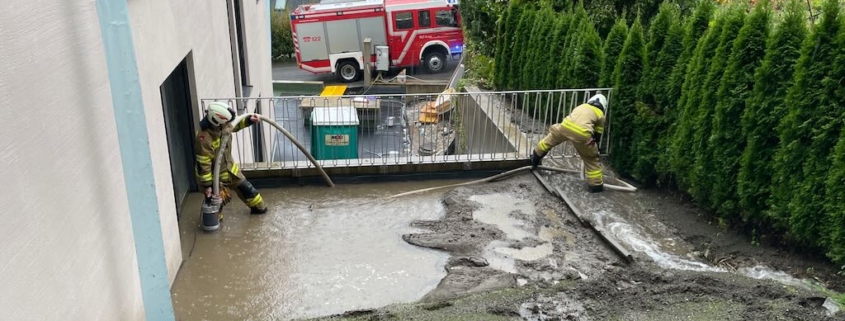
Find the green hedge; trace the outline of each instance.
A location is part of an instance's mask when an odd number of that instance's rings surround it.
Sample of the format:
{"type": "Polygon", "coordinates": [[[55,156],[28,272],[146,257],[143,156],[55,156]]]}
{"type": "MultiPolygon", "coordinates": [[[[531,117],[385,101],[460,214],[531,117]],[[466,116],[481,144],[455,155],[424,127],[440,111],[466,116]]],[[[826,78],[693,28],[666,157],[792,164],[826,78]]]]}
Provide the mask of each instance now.
{"type": "Polygon", "coordinates": [[[736,179],[739,168],[739,160],[744,149],[746,141],[743,135],[741,121],[746,102],[753,93],[754,74],[765,55],[766,41],[768,36],[771,14],[769,7],[764,3],[755,7],[752,13],[745,18],[745,22],[738,34],[733,46],[726,70],[722,76],[716,96],[718,100],[715,109],[709,141],[710,150],[703,157],[705,163],[711,164],[711,202],[717,212],[723,217],[732,219],[741,218],[735,214],[739,211],[736,179]]]}
{"type": "Polygon", "coordinates": [[[609,121],[613,124],[620,124],[613,127],[613,138],[611,142],[611,149],[614,155],[611,159],[611,164],[622,175],[629,176],[633,169],[636,159],[633,137],[635,126],[627,126],[623,124],[633,124],[636,116],[636,108],[638,99],[637,88],[646,67],[646,59],[645,42],[642,26],[638,18],[630,29],[626,40],[617,62],[613,76],[614,81],[613,108],[610,114],[609,121]]]}
{"type": "Polygon", "coordinates": [[[741,120],[743,135],[746,139],[746,146],[741,157],[737,188],[740,200],[741,219],[752,228],[772,223],[763,215],[767,208],[766,202],[770,196],[773,168],[773,157],[779,143],[778,132],[773,130],[786,115],[786,108],[784,101],[787,91],[793,84],[793,74],[795,65],[801,53],[801,45],[807,35],[807,17],[803,3],[794,0],[788,6],[782,23],[774,31],[768,40],[764,58],[761,67],[756,71],[752,97],[748,100],[741,120]]]}
{"type": "MultiPolygon", "coordinates": [[[[668,0],[631,20],[631,13],[608,15],[616,10],[605,7],[612,2],[511,1],[496,21],[495,88],[510,90],[562,88],[613,87],[611,118],[612,131],[610,164],[618,174],[647,186],[671,186],[689,194],[696,203],[717,215],[724,222],[740,226],[752,233],[824,253],[836,263],[845,263],[845,90],[841,83],[845,76],[845,35],[839,0],[825,0],[819,18],[810,21],[803,0],[792,0],[777,7],[764,0],[751,7],[747,2],[733,2],[719,5],[709,0],[699,0],[693,8],[688,1],[668,0]]],[[[546,105],[523,98],[522,107],[546,105]]]]}
{"type": "MultiPolygon", "coordinates": [[[[789,91],[785,103],[789,111],[778,128],[781,142],[775,157],[775,176],[772,184],[771,215],[781,227],[788,227],[790,239],[806,245],[820,245],[824,243],[820,238],[824,223],[825,184],[830,168],[830,155],[839,136],[842,120],[842,99],[834,93],[841,92],[840,78],[843,65],[841,50],[842,19],[838,0],[827,0],[819,23],[805,43],[795,71],[795,83],[789,91]]],[[[833,246],[845,246],[845,244],[834,244],[833,246]]]]}

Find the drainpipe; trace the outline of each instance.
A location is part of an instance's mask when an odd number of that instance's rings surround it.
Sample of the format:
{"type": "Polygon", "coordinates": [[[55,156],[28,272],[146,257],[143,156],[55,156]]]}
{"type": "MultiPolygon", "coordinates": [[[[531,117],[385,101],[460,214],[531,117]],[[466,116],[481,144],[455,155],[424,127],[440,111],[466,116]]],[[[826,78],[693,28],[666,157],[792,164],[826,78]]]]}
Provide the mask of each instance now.
{"type": "Polygon", "coordinates": [[[146,321],[171,321],[175,320],[171,299],[159,213],[144,109],[126,0],[97,0],[96,4],[108,72],[118,140],[131,220],[146,321]]]}

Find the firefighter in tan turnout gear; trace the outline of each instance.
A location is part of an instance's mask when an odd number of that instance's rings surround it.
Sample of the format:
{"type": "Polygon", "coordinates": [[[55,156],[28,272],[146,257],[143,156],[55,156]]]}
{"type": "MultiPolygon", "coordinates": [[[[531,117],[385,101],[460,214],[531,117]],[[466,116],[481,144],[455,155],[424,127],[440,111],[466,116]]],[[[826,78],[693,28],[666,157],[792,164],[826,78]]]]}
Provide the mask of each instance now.
{"type": "Polygon", "coordinates": [[[598,146],[606,122],[605,111],[607,100],[603,94],[597,94],[589,99],[587,103],[577,106],[561,123],[552,125],[549,130],[549,134],[538,143],[531,156],[530,160],[533,167],[540,165],[543,157],[554,147],[566,141],[571,141],[585,165],[585,172],[590,192],[601,192],[603,188],[603,181],[602,166],[600,162],[598,146]]]}
{"type": "MultiPolygon", "coordinates": [[[[212,195],[213,173],[213,161],[217,154],[220,146],[224,127],[232,121],[236,115],[234,111],[228,104],[220,102],[212,102],[206,111],[206,116],[200,123],[200,129],[197,133],[195,141],[196,175],[200,186],[205,189],[206,202],[210,202],[212,195]]],[[[251,214],[262,214],[267,212],[267,208],[260,194],[256,189],[243,175],[238,165],[233,159],[231,152],[232,140],[230,136],[223,152],[220,167],[220,193],[224,204],[229,203],[229,190],[233,187],[238,196],[251,210],[251,214]]],[[[254,114],[234,125],[232,132],[237,132],[258,122],[258,116],[254,114]]],[[[219,214],[208,222],[204,214],[203,223],[203,228],[207,230],[216,230],[219,225],[219,220],[222,216],[222,205],[219,214]]]]}

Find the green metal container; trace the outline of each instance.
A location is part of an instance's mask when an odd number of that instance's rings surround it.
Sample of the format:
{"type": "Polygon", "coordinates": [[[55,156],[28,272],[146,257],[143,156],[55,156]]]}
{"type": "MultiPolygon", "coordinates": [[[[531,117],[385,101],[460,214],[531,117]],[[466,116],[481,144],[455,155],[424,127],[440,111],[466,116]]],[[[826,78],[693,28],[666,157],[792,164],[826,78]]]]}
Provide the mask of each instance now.
{"type": "Polygon", "coordinates": [[[311,115],[311,152],[315,159],[319,160],[342,159],[351,159],[358,158],[358,132],[359,122],[357,113],[354,107],[317,107],[312,110],[311,115]]]}

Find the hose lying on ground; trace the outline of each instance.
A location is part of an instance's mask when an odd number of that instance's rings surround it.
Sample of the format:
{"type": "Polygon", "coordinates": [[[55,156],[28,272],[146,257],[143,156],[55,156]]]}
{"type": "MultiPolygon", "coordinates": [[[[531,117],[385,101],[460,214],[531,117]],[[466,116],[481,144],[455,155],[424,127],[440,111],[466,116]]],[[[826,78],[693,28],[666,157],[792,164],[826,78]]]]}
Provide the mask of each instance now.
{"type": "MultiPolygon", "coordinates": [[[[430,191],[440,189],[471,185],[485,183],[508,177],[527,170],[532,170],[532,166],[528,165],[489,177],[484,179],[461,183],[435,187],[416,190],[398,194],[388,197],[389,198],[393,198],[430,191]]],[[[624,184],[628,186],[615,186],[617,185],[604,184],[604,187],[609,190],[633,192],[637,189],[620,180],[624,184]]],[[[559,172],[572,173],[579,173],[579,170],[566,169],[541,165],[536,168],[540,169],[559,172]]]]}
{"type": "MultiPolygon", "coordinates": [[[[486,178],[479,180],[455,184],[428,188],[416,190],[394,195],[388,198],[394,198],[439,189],[463,186],[485,183],[493,181],[513,175],[526,170],[531,170],[532,166],[528,165],[502,173],[486,178]]],[[[567,172],[576,173],[577,171],[573,170],[565,169],[543,166],[539,166],[536,168],[542,169],[563,172],[567,172]]]]}
{"type": "MultiPolygon", "coordinates": [[[[289,132],[280,125],[271,119],[265,116],[256,113],[260,120],[268,123],[280,131],[303,152],[316,168],[324,179],[329,187],[334,187],[334,184],[322,167],[304,146],[289,132]]],[[[225,148],[219,148],[214,160],[213,177],[213,195],[219,195],[219,182],[220,160],[223,156],[223,152],[225,148]]],[[[229,134],[232,128],[231,126],[227,126],[223,129],[223,133],[220,146],[224,147],[228,145],[229,134]]],[[[245,118],[254,114],[244,114],[235,118],[231,123],[236,124],[245,118]]]]}

